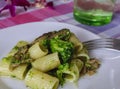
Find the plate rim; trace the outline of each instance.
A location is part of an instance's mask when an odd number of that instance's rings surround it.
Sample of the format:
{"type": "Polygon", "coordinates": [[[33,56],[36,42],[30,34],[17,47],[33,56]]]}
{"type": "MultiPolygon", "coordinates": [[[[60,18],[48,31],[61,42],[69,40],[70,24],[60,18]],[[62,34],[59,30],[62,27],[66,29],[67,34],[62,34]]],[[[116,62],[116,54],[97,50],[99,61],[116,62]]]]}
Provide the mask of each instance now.
{"type": "Polygon", "coordinates": [[[8,27],[1,29],[0,28],[0,32],[3,31],[8,30],[12,28],[23,26],[33,24],[61,24],[62,26],[62,24],[76,27],[89,32],[92,34],[94,34],[99,37],[101,37],[96,34],[90,31],[89,31],[86,29],[82,27],[77,26],[72,24],[61,22],[51,22],[53,21],[49,22],[44,21],[42,22],[32,22],[20,24],[8,27]]]}
{"type": "MultiPolygon", "coordinates": [[[[43,24],[55,24],[64,25],[71,26],[76,28],[80,28],[79,29],[87,32],[97,37],[92,39],[92,40],[95,39],[101,38],[102,37],[98,35],[82,27],[77,26],[72,24],[61,22],[54,22],[50,21],[48,22],[45,21],[41,22],[32,22],[20,24],[9,27],[8,27],[1,29],[0,30],[0,35],[2,31],[3,32],[11,30],[13,28],[15,28],[29,25],[43,24]]],[[[76,30],[76,29],[75,28],[75,30],[76,30]]]]}

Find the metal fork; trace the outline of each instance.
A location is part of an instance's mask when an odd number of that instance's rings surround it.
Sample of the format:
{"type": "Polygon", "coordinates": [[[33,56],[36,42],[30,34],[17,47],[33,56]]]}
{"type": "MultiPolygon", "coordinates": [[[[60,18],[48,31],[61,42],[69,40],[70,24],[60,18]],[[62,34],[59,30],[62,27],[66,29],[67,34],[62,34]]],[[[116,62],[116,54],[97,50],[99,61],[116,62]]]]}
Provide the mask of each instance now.
{"type": "Polygon", "coordinates": [[[100,38],[102,39],[98,39],[87,41],[88,42],[83,42],[84,46],[89,50],[91,50],[99,48],[110,48],[120,50],[120,39],[108,38],[100,38]]]}

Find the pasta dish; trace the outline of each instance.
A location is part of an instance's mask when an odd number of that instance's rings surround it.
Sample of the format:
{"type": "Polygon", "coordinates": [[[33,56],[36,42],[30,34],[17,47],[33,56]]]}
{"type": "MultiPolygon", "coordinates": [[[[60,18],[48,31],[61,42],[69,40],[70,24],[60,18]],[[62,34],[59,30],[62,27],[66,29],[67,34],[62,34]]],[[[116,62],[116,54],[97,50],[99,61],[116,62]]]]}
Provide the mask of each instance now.
{"type": "Polygon", "coordinates": [[[90,58],[87,50],[80,40],[79,40],[75,34],[68,29],[66,28],[65,28],[58,31],[53,31],[46,33],[45,33],[41,36],[38,37],[31,42],[23,41],[24,40],[19,41],[16,44],[7,55],[0,60],[0,76],[7,76],[22,80],[25,82],[26,86],[30,87],[32,89],[56,89],[60,86],[63,86],[64,88],[64,84],[67,82],[70,82],[77,83],[80,78],[81,77],[87,74],[91,75],[95,73],[97,73],[96,72],[100,65],[100,61],[94,58],[90,58]]]}

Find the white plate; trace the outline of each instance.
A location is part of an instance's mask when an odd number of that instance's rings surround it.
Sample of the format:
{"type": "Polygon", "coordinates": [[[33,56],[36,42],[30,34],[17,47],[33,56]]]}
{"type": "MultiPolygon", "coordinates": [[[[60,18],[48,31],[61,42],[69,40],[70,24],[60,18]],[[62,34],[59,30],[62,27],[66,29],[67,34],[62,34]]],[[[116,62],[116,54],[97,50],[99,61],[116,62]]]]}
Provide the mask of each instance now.
{"type": "MultiPolygon", "coordinates": [[[[71,25],[63,23],[49,22],[36,22],[34,23],[30,23],[16,26],[4,29],[0,31],[0,58],[4,57],[16,43],[20,40],[32,41],[33,40],[37,37],[45,33],[50,31],[59,30],[63,28],[68,28],[77,35],[77,36],[81,41],[85,41],[95,39],[100,38],[100,37],[82,28],[81,28],[71,25]]],[[[111,60],[110,61],[108,57],[108,59],[101,55],[106,54],[106,51],[104,53],[103,51],[106,49],[99,49],[101,50],[96,50],[92,52],[91,53],[92,56],[98,57],[101,59],[102,63],[101,67],[100,68],[96,74],[92,76],[86,76],[81,78],[78,83],[78,86],[73,84],[65,84],[65,85],[62,89],[119,89],[120,87],[119,85],[120,81],[120,75],[119,77],[120,71],[119,72],[120,66],[119,64],[120,62],[118,59],[120,57],[115,58],[111,60]],[[103,52],[103,53],[100,54],[98,53],[101,52],[103,52]],[[98,54],[96,54],[97,52],[98,54]]],[[[15,80],[17,79],[5,78],[0,78],[0,89],[27,89],[23,81],[15,80]]],[[[118,53],[117,51],[118,55],[116,56],[120,55],[119,51],[118,53]]],[[[107,52],[108,53],[109,53],[109,49],[107,52]]],[[[58,88],[61,89],[60,87],[58,88]]]]}

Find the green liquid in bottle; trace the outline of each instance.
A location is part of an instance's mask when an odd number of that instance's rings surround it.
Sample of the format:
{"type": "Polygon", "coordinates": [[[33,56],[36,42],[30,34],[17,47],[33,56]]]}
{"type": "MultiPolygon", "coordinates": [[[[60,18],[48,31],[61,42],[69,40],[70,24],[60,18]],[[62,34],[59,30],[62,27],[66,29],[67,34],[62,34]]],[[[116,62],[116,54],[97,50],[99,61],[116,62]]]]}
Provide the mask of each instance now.
{"type": "Polygon", "coordinates": [[[86,11],[75,8],[74,9],[74,18],[81,23],[84,24],[96,26],[104,25],[110,23],[112,18],[113,12],[109,12],[105,11],[99,9],[95,10],[86,11]]]}

